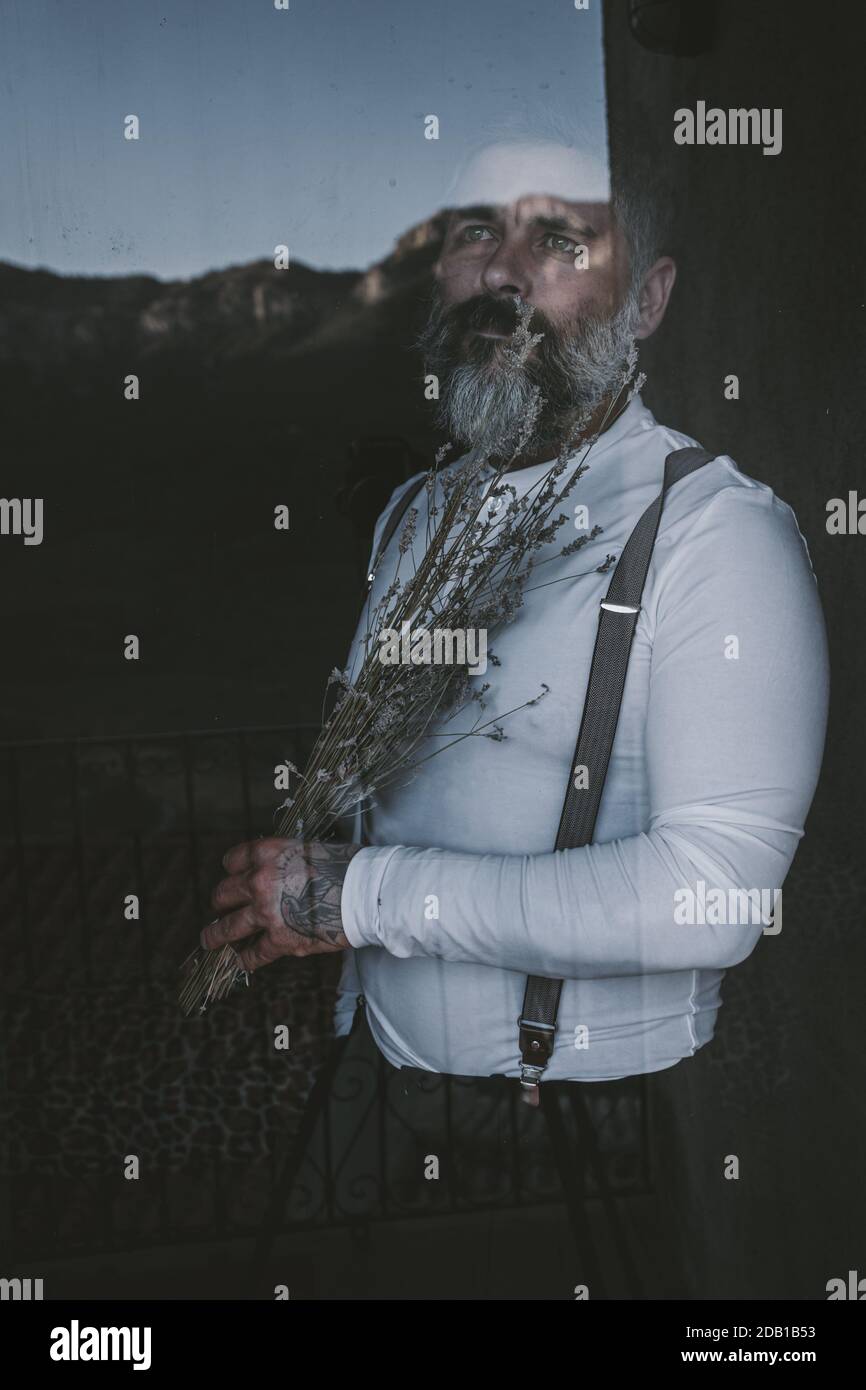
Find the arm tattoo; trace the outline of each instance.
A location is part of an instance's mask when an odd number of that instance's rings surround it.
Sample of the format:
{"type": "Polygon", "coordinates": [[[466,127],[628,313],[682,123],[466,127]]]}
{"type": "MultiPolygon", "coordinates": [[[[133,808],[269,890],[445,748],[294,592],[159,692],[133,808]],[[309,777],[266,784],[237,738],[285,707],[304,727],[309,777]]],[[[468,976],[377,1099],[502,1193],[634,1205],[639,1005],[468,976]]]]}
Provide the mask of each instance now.
{"type": "Polygon", "coordinates": [[[299,893],[292,893],[286,888],[282,889],[280,906],[283,923],[300,935],[336,945],[342,933],[341,899],[343,882],[350,857],[345,846],[319,844],[316,860],[310,866],[313,872],[299,893]]]}

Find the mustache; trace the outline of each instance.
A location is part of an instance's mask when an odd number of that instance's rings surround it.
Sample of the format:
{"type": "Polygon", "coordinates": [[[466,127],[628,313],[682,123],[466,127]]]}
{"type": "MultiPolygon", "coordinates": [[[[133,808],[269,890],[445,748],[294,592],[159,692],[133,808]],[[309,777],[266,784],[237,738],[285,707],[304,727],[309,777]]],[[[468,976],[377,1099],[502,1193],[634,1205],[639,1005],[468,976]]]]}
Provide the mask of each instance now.
{"type": "MultiPolygon", "coordinates": [[[[461,342],[471,332],[490,332],[504,335],[506,339],[512,338],[519,325],[518,307],[526,303],[518,296],[496,297],[485,292],[447,307],[443,304],[438,288],[434,286],[427,323],[414,342],[431,371],[449,374],[465,357],[461,342]]],[[[583,331],[584,325],[575,324],[568,329],[556,327],[539,308],[531,306],[532,312],[525,324],[530,333],[541,336],[534,355],[520,369],[534,381],[539,374],[545,377],[567,351],[570,339],[583,331]]],[[[482,340],[476,340],[473,356],[480,352],[482,340]]],[[[492,350],[493,344],[488,341],[484,346],[492,350]]]]}
{"type": "MultiPolygon", "coordinates": [[[[456,335],[468,331],[489,331],[507,335],[513,334],[518,325],[517,306],[514,299],[501,299],[482,294],[445,309],[441,304],[437,305],[439,323],[456,335]]],[[[551,333],[551,326],[544,315],[534,307],[529,325],[532,332],[551,333]]]]}

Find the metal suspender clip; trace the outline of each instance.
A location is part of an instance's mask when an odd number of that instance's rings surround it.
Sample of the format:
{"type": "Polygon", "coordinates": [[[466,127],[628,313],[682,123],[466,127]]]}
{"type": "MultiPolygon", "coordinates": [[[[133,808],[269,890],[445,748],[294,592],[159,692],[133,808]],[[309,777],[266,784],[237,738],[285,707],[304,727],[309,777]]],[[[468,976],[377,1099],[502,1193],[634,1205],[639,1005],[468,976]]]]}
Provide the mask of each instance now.
{"type": "Polygon", "coordinates": [[[541,1076],[549,1061],[554,1049],[555,1024],[550,1024],[527,1020],[521,1016],[518,1020],[520,1032],[521,1059],[520,1086],[526,1094],[522,1097],[531,1104],[537,1105],[539,1100],[539,1085],[541,1076]]]}
{"type": "Polygon", "coordinates": [[[600,607],[608,611],[620,613],[636,613],[640,612],[640,606],[621,605],[609,603],[605,601],[601,601],[600,607]]]}

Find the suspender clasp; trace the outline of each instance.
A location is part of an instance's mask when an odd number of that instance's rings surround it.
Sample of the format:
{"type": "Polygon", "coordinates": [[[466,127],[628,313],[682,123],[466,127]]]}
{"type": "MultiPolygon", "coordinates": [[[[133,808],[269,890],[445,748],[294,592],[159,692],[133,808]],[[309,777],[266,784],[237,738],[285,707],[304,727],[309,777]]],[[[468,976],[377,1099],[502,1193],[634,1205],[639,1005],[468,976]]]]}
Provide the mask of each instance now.
{"type": "Polygon", "coordinates": [[[518,1020],[521,1056],[520,1085],[522,1092],[522,1099],[533,1106],[538,1106],[540,1099],[539,1087],[541,1076],[553,1054],[556,1025],[525,1019],[522,1015],[518,1020]]]}
{"type": "Polygon", "coordinates": [[[543,1068],[522,1063],[520,1075],[521,1099],[532,1106],[538,1106],[540,1102],[540,1078],[543,1068]]]}

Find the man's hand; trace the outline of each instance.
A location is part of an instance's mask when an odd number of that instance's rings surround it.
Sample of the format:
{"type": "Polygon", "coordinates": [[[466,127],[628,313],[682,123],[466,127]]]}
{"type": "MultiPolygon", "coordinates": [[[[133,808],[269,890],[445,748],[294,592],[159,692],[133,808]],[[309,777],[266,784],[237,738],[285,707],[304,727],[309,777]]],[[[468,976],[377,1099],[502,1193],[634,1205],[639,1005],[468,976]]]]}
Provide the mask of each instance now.
{"type": "Polygon", "coordinates": [[[209,950],[257,936],[242,948],[234,944],[243,970],[252,971],[285,955],[298,956],[341,950],[351,945],[342,931],[341,904],[342,887],[349,861],[362,846],[335,842],[309,842],[273,837],[244,843],[229,850],[221,861],[230,876],[218,882],[210,901],[220,916],[200,933],[201,945],[209,950]]]}

